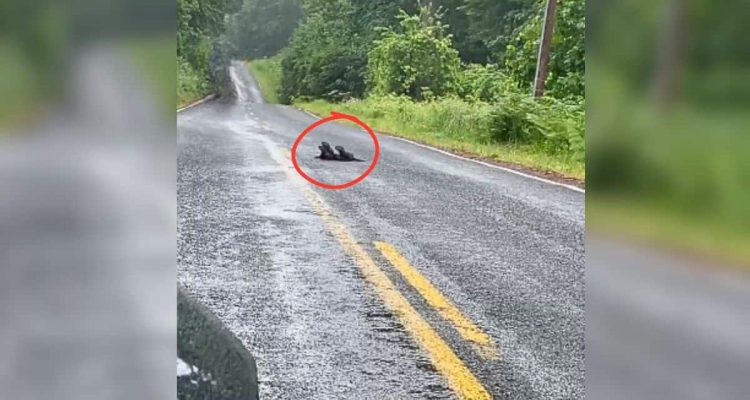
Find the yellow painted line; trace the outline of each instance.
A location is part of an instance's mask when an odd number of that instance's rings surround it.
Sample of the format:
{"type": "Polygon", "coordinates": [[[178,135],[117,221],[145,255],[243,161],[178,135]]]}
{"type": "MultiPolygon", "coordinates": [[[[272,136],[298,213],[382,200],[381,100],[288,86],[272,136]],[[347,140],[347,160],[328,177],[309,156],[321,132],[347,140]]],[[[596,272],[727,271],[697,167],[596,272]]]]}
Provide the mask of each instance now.
{"type": "Polygon", "coordinates": [[[472,344],[479,355],[485,358],[495,360],[499,358],[500,352],[495,346],[490,336],[484,332],[468,318],[448,299],[422,274],[403,257],[395,247],[388,243],[378,241],[373,244],[405,279],[425,300],[431,307],[438,311],[441,316],[452,324],[461,336],[472,344]]]}
{"type": "Polygon", "coordinates": [[[386,275],[350,233],[347,228],[333,213],[322,197],[304,183],[288,161],[284,160],[282,167],[292,182],[298,185],[316,213],[321,217],[325,225],[339,243],[358,265],[367,282],[373,287],[388,309],[396,315],[407,331],[427,354],[435,368],[440,372],[459,399],[474,400],[483,400],[493,398],[477,378],[455,353],[452,349],[414,308],[386,275]]]}

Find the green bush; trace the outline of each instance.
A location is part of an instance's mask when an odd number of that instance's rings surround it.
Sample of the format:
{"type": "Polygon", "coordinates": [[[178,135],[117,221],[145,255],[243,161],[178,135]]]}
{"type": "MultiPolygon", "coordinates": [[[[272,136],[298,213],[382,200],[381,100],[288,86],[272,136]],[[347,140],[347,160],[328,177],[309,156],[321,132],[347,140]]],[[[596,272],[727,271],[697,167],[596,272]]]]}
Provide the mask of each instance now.
{"type": "Polygon", "coordinates": [[[302,10],[299,0],[244,0],[239,11],[227,18],[226,34],[231,44],[232,55],[240,59],[252,59],[273,56],[286,46],[295,28],[302,17],[302,10]]]}
{"type": "Polygon", "coordinates": [[[371,96],[366,99],[341,103],[337,109],[343,112],[349,110],[364,120],[386,119],[396,125],[397,129],[427,132],[436,137],[470,143],[493,144],[510,144],[534,148],[538,152],[582,162],[585,156],[584,114],[582,105],[570,104],[551,98],[535,99],[529,95],[508,91],[497,103],[490,103],[479,101],[470,102],[454,97],[447,97],[427,101],[417,102],[406,96],[387,95],[383,96],[371,96]]]}
{"type": "Polygon", "coordinates": [[[496,135],[499,111],[504,111],[500,105],[479,101],[470,102],[454,97],[446,97],[433,100],[417,102],[405,96],[388,95],[384,96],[371,96],[361,100],[354,100],[336,104],[320,100],[296,103],[297,105],[322,115],[328,115],[332,110],[355,115],[378,130],[395,134],[450,150],[464,152],[502,161],[517,163],[545,170],[557,171],[576,177],[584,177],[584,161],[582,112],[574,106],[546,100],[538,104],[527,96],[529,103],[527,108],[533,111],[510,117],[505,124],[525,125],[533,129],[534,141],[515,140],[511,137],[496,135]],[[563,107],[570,113],[558,118],[549,115],[558,112],[547,107],[563,107]]]}
{"type": "Polygon", "coordinates": [[[298,98],[322,98],[330,100],[339,100],[351,97],[361,97],[364,92],[364,77],[366,66],[366,53],[359,46],[356,36],[356,25],[351,21],[354,17],[352,8],[348,1],[340,0],[333,1],[319,4],[315,7],[307,10],[309,14],[303,23],[295,30],[289,45],[282,53],[282,83],[280,99],[283,103],[289,103],[298,98]]]}
{"type": "Polygon", "coordinates": [[[531,144],[550,154],[569,154],[577,160],[583,160],[585,156],[584,115],[583,107],[579,105],[568,104],[552,98],[535,99],[528,95],[509,92],[496,103],[491,114],[491,137],[495,140],[502,142],[513,142],[521,144],[531,144]]]}
{"type": "Polygon", "coordinates": [[[176,45],[178,64],[178,102],[188,100],[191,93],[199,96],[205,94],[208,90],[221,93],[226,91],[228,78],[226,72],[226,68],[229,58],[229,44],[223,34],[225,16],[235,12],[242,3],[238,1],[216,0],[177,0],[177,20],[176,45]],[[187,81],[181,83],[182,78],[187,81]]]}
{"type": "Polygon", "coordinates": [[[178,106],[183,105],[199,98],[207,94],[210,89],[210,86],[208,82],[201,73],[195,71],[187,61],[180,57],[177,57],[177,100],[178,106]]]}
{"type": "Polygon", "coordinates": [[[502,98],[507,92],[516,91],[515,85],[496,65],[468,64],[461,72],[457,83],[456,92],[460,97],[468,101],[476,101],[495,102],[502,98]]]}
{"type": "Polygon", "coordinates": [[[487,135],[490,125],[489,115],[492,108],[489,104],[480,102],[470,103],[454,97],[449,97],[427,101],[417,102],[406,96],[387,95],[383,96],[371,96],[363,100],[354,100],[342,103],[336,105],[336,109],[342,112],[352,112],[365,121],[385,119],[397,126],[397,131],[405,127],[409,130],[421,132],[429,132],[433,135],[438,137],[471,142],[488,142],[492,139],[487,135]]]}
{"type": "MultiPolygon", "coordinates": [[[[558,98],[566,98],[571,97],[580,98],[585,95],[585,47],[584,43],[585,31],[585,13],[584,0],[569,0],[561,2],[558,8],[555,20],[549,66],[549,73],[546,83],[546,94],[558,98]]],[[[543,2],[537,2],[535,14],[524,22],[506,48],[503,59],[505,71],[519,84],[521,90],[530,90],[533,83],[536,66],[539,40],[541,32],[544,12],[543,2]]]]}
{"type": "Polygon", "coordinates": [[[491,114],[492,121],[491,128],[491,135],[493,139],[502,142],[514,142],[524,144],[539,142],[543,137],[538,127],[529,116],[535,112],[536,105],[534,104],[534,100],[524,96],[513,94],[499,100],[496,104],[491,114]]]}
{"type": "Polygon", "coordinates": [[[374,95],[384,95],[388,94],[405,95],[417,100],[423,100],[432,96],[441,96],[449,93],[454,89],[460,68],[460,61],[458,53],[452,46],[450,35],[443,34],[444,28],[437,19],[426,18],[424,8],[421,15],[408,15],[402,11],[400,17],[401,32],[385,28],[380,39],[375,42],[375,47],[369,52],[368,71],[368,86],[374,95]]]}

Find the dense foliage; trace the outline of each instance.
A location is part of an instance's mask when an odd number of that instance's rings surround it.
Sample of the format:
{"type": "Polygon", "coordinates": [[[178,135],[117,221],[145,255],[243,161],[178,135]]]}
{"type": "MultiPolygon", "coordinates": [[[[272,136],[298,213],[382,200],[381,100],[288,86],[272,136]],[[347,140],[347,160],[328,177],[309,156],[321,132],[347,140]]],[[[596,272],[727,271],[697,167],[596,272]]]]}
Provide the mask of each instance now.
{"type": "Polygon", "coordinates": [[[363,96],[366,89],[368,55],[374,46],[380,28],[391,28],[400,25],[397,17],[400,10],[417,10],[416,0],[301,0],[305,16],[304,22],[295,30],[288,46],[283,53],[283,84],[281,90],[281,99],[286,102],[302,97],[336,100],[363,96]]]}
{"type": "Polygon", "coordinates": [[[432,96],[442,96],[454,90],[460,67],[458,52],[452,47],[451,38],[443,33],[446,28],[424,11],[421,16],[409,16],[403,10],[400,19],[401,32],[391,29],[386,29],[369,54],[368,75],[368,83],[372,93],[378,95],[389,94],[406,95],[417,100],[423,100],[432,96]]]}
{"type": "Polygon", "coordinates": [[[496,101],[492,114],[491,134],[493,139],[502,142],[510,142],[533,145],[550,154],[567,154],[579,161],[583,161],[585,155],[584,120],[584,106],[568,104],[552,98],[545,98],[540,101],[525,95],[511,92],[507,92],[505,96],[496,101]]]}
{"type": "Polygon", "coordinates": [[[177,0],[177,42],[178,102],[184,102],[213,90],[219,90],[225,78],[224,69],[228,56],[226,40],[219,40],[224,31],[224,19],[226,14],[235,12],[241,4],[240,0],[177,0]]]}
{"type": "Polygon", "coordinates": [[[299,97],[309,97],[333,99],[339,99],[351,96],[360,97],[364,92],[364,74],[366,66],[366,54],[362,48],[362,43],[358,38],[358,31],[355,22],[354,10],[349,2],[344,0],[305,2],[307,17],[305,22],[296,29],[288,47],[283,53],[282,66],[283,76],[281,92],[282,101],[287,102],[299,97]]]}
{"type": "MultiPolygon", "coordinates": [[[[533,81],[545,0],[438,0],[426,1],[404,0],[303,0],[305,19],[296,31],[285,54],[284,98],[288,100],[297,97],[323,97],[328,99],[359,97],[368,89],[365,81],[368,77],[369,88],[376,92],[407,93],[421,100],[420,87],[435,87],[434,82],[445,79],[444,87],[454,86],[455,73],[446,78],[444,64],[453,64],[444,58],[455,49],[464,63],[502,65],[504,79],[511,79],[520,91],[529,91],[533,81]],[[412,51],[407,46],[430,37],[439,38],[444,45],[431,44],[438,51],[433,62],[414,61],[409,57],[429,44],[421,43],[412,51]],[[414,18],[407,28],[399,18],[401,12],[418,16],[422,24],[417,30],[414,18]],[[415,81],[431,74],[429,86],[415,81]],[[420,78],[413,76],[418,73],[411,69],[417,62],[420,78]],[[430,18],[438,24],[425,23],[430,18]],[[402,74],[399,83],[393,79],[402,74]],[[386,46],[391,55],[384,54],[386,46]],[[413,88],[403,88],[410,85],[414,80],[413,88]],[[350,65],[341,65],[348,60],[350,65]],[[368,64],[378,69],[367,68],[368,64]],[[347,76],[341,79],[341,72],[347,76]]],[[[558,3],[547,86],[549,95],[557,98],[584,97],[584,74],[585,70],[584,37],[585,29],[584,0],[571,0],[558,3]]],[[[437,94],[449,92],[439,86],[437,94]]]]}
{"type": "MultiPolygon", "coordinates": [[[[287,102],[301,97],[337,100],[364,96],[366,92],[407,94],[416,99],[425,99],[422,88],[428,88],[429,95],[464,94],[466,84],[462,80],[477,70],[462,75],[454,60],[457,53],[463,63],[502,66],[503,82],[497,85],[505,91],[509,79],[522,91],[528,91],[533,79],[544,0],[178,0],[178,68],[181,88],[193,91],[204,91],[217,85],[221,78],[218,67],[230,57],[248,59],[272,56],[282,50],[283,83],[280,98],[287,102]]],[[[548,82],[548,94],[556,98],[582,97],[584,92],[584,0],[568,0],[559,2],[548,82]]],[[[490,100],[486,93],[479,99],[490,100]]],[[[486,86],[485,91],[498,90],[486,86]]]]}
{"type": "Polygon", "coordinates": [[[438,115],[451,107],[468,112],[464,117],[450,120],[481,120],[482,136],[475,139],[488,143],[503,143],[529,147],[545,154],[556,155],[582,163],[584,156],[583,98],[584,94],[584,0],[566,0],[559,3],[553,40],[546,99],[535,99],[530,96],[537,55],[544,0],[304,0],[294,1],[246,0],[239,13],[231,17],[228,36],[236,53],[246,58],[268,56],[284,46],[273,62],[261,61],[254,66],[266,82],[279,82],[278,100],[288,103],[319,99],[336,102],[365,100],[356,104],[382,104],[390,113],[399,107],[412,113],[421,107],[435,111],[422,114],[434,119],[429,125],[438,132],[449,127],[439,125],[448,121],[438,115]],[[281,68],[278,73],[270,71],[274,67],[281,68]]]}
{"type": "MultiPolygon", "coordinates": [[[[558,5],[557,15],[552,42],[553,48],[550,59],[549,67],[549,75],[546,82],[546,87],[549,94],[555,97],[584,96],[585,50],[584,38],[585,24],[585,7],[584,0],[565,0],[558,5]]],[[[508,74],[526,90],[531,90],[536,66],[536,58],[538,51],[538,40],[540,36],[544,13],[544,1],[537,1],[536,11],[523,24],[507,46],[504,57],[504,66],[508,74]]]]}
{"type": "Polygon", "coordinates": [[[495,65],[469,64],[460,73],[456,88],[456,93],[463,99],[474,102],[477,101],[494,102],[501,98],[505,93],[516,91],[515,86],[505,73],[495,65]]]}
{"type": "Polygon", "coordinates": [[[507,46],[517,34],[520,28],[529,18],[533,13],[536,0],[463,0],[460,8],[468,17],[471,23],[466,27],[468,35],[482,42],[487,50],[487,57],[491,58],[494,63],[502,61],[507,46]]]}
{"type": "MultiPolygon", "coordinates": [[[[453,97],[451,104],[458,102],[480,103],[487,129],[485,140],[531,146],[547,154],[563,154],[583,163],[584,153],[583,95],[584,52],[583,41],[584,29],[583,0],[562,1],[558,9],[548,82],[549,98],[533,99],[530,95],[537,53],[544,2],[540,0],[437,0],[430,2],[409,1],[303,0],[305,17],[293,34],[289,45],[281,54],[281,102],[291,102],[302,99],[322,99],[338,101],[369,96],[383,99],[392,96],[405,101],[446,103],[442,99],[453,97]]],[[[392,101],[378,101],[378,104],[392,104],[392,101]]]]}
{"type": "Polygon", "coordinates": [[[292,33],[297,26],[302,17],[302,10],[299,0],[246,0],[239,12],[230,17],[227,28],[227,36],[232,46],[233,56],[242,59],[250,59],[273,56],[286,46],[292,33]]]}

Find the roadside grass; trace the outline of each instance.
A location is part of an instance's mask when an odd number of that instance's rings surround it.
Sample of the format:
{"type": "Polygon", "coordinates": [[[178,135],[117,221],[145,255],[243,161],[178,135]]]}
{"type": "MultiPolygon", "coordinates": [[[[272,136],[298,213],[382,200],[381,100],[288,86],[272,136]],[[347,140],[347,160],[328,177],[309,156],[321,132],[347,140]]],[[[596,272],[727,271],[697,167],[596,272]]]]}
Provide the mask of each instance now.
{"type": "Polygon", "coordinates": [[[245,62],[248,69],[258,82],[265,101],[269,103],[279,103],[279,90],[281,83],[281,57],[277,55],[273,57],[249,61],[245,62]]]}
{"type": "Polygon", "coordinates": [[[493,106],[485,103],[470,103],[457,99],[445,99],[419,103],[396,97],[371,97],[366,99],[339,103],[332,103],[324,100],[296,101],[295,106],[321,116],[329,115],[333,111],[354,115],[363,120],[375,130],[416,141],[449,151],[456,152],[469,156],[479,157],[499,162],[512,164],[542,172],[550,172],[585,181],[585,162],[568,155],[550,154],[537,146],[508,143],[499,143],[490,138],[491,127],[490,114],[493,106]]]}
{"type": "MultiPolygon", "coordinates": [[[[504,143],[493,140],[491,114],[494,106],[480,102],[471,103],[453,98],[449,98],[426,102],[414,102],[402,97],[373,97],[341,103],[334,103],[323,100],[296,100],[293,105],[310,112],[322,116],[329,115],[332,110],[357,116],[377,131],[405,138],[471,157],[477,157],[515,166],[585,181],[585,161],[568,154],[552,154],[539,146],[531,144],[504,143]]],[[[270,103],[279,103],[279,91],[281,84],[281,57],[277,56],[249,61],[245,64],[258,82],[265,100],[270,103]]]]}

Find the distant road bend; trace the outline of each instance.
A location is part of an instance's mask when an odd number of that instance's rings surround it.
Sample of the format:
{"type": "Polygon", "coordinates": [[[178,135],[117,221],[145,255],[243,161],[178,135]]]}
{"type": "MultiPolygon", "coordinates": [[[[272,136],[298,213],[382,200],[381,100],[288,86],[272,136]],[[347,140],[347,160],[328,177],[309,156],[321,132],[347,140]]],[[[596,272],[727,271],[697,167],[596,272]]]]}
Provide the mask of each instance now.
{"type": "MultiPolygon", "coordinates": [[[[291,107],[263,103],[256,82],[238,62],[231,67],[238,99],[219,99],[184,111],[178,115],[178,281],[183,288],[214,312],[257,358],[261,399],[583,399],[584,381],[584,193],[452,156],[379,134],[381,158],[373,173],[358,185],[344,190],[323,190],[304,181],[291,166],[288,152],[297,135],[316,119],[291,107]]],[[[372,160],[372,139],[358,128],[330,122],[301,142],[297,156],[301,168],[321,181],[341,183],[358,174],[368,163],[332,163],[315,160],[321,140],[342,145],[361,159],[372,160]]]]}

